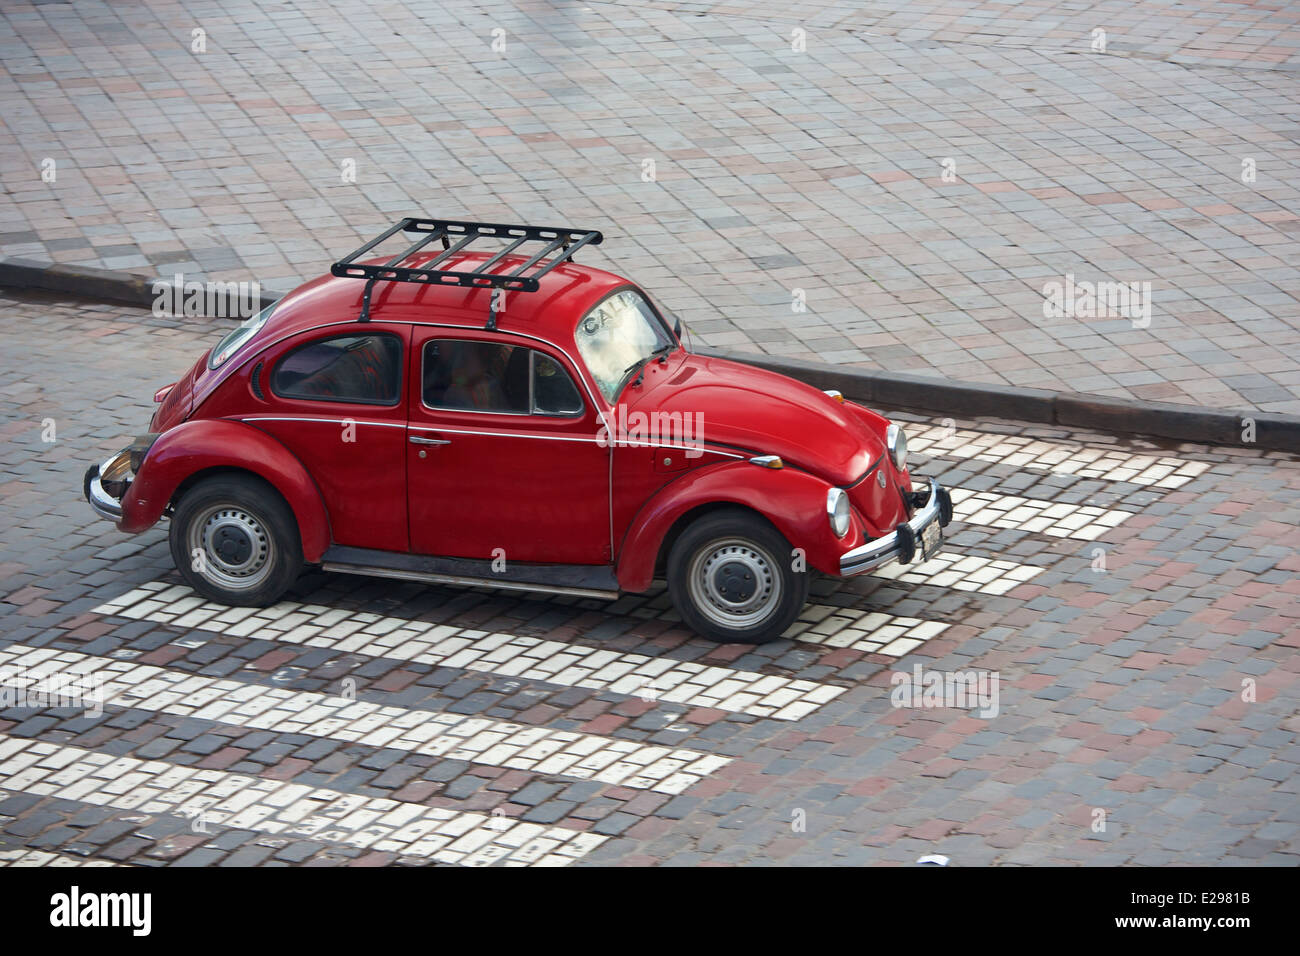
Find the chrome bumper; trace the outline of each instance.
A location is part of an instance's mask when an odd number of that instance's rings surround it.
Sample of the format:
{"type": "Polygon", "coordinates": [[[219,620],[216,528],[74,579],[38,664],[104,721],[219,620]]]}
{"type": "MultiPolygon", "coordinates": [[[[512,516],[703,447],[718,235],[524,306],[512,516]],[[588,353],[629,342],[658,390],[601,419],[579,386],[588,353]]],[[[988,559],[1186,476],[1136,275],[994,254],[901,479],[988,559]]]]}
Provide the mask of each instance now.
{"type": "Polygon", "coordinates": [[[83,489],[86,498],[92,508],[98,516],[117,522],[122,519],[123,513],[120,501],[107,493],[100,481],[100,469],[114,459],[110,458],[100,465],[94,465],[90,466],[84,476],[83,489]]]}
{"type": "MultiPolygon", "coordinates": [[[[901,558],[903,549],[899,542],[900,533],[896,530],[877,539],[872,540],[843,554],[840,560],[840,575],[849,576],[869,572],[901,558]]],[[[929,478],[930,493],[926,504],[919,509],[907,523],[911,529],[915,543],[914,552],[919,551],[922,533],[929,525],[940,520],[943,508],[942,499],[948,495],[935,479],[929,478]]]]}

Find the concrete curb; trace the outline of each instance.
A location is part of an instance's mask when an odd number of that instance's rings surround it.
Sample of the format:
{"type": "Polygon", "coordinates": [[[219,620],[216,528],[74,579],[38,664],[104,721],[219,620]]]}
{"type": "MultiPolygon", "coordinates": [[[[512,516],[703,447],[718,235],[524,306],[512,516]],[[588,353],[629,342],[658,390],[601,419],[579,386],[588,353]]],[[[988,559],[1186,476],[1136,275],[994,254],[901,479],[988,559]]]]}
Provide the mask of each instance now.
{"type": "Polygon", "coordinates": [[[155,297],[152,291],[153,278],[147,276],[80,266],[44,263],[18,258],[0,259],[0,286],[48,291],[97,300],[150,308],[155,297]]]}
{"type": "MultiPolygon", "coordinates": [[[[698,351],[772,370],[807,382],[821,389],[837,389],[847,397],[877,407],[920,410],[968,419],[986,417],[1089,429],[1125,436],[1142,436],[1186,442],[1300,453],[1300,416],[1249,410],[1237,411],[1021,387],[962,382],[905,373],[830,365],[767,355],[702,349],[698,351]],[[1252,421],[1255,441],[1243,440],[1252,421]]],[[[156,297],[154,283],[172,281],[168,278],[14,258],[0,260],[0,286],[39,290],[151,309],[156,297]]],[[[282,294],[262,291],[262,306],[267,306],[282,294]]]]}
{"type": "MultiPolygon", "coordinates": [[[[19,258],[0,259],[0,287],[32,289],[151,309],[158,297],[155,286],[160,283],[171,285],[173,278],[62,264],[53,264],[19,258]]],[[[234,316],[241,301],[218,292],[217,298],[225,298],[229,304],[225,315],[234,316]]],[[[269,305],[285,294],[261,290],[261,307],[269,305]]]]}
{"type": "Polygon", "coordinates": [[[1238,411],[1022,387],[961,382],[904,373],[826,365],[789,358],[701,349],[705,353],[761,367],[806,381],[822,389],[837,389],[848,398],[876,407],[929,411],[962,418],[991,417],[1093,430],[1125,436],[1138,436],[1214,445],[1300,453],[1300,416],[1250,410],[1238,411]],[[1254,442],[1243,440],[1253,422],[1254,442]]]}

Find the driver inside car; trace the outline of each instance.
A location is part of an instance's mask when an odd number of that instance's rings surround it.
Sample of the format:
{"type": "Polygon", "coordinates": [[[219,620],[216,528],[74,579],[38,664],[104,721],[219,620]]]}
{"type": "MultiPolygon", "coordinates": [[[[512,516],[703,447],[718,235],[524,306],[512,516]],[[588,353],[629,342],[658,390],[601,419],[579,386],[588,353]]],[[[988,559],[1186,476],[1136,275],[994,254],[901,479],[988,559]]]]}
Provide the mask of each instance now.
{"type": "Polygon", "coordinates": [[[442,398],[441,405],[450,408],[465,408],[489,411],[507,409],[509,404],[501,384],[500,371],[492,360],[492,353],[500,353],[500,347],[491,344],[459,343],[453,355],[448,356],[452,363],[451,381],[442,398]]]}

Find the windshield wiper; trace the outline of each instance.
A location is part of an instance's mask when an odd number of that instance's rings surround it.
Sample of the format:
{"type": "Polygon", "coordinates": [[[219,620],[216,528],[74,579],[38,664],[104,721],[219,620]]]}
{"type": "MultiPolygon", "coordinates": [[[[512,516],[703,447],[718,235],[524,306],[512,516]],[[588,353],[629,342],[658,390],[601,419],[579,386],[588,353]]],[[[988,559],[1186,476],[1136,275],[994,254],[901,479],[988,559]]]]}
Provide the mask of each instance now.
{"type": "Polygon", "coordinates": [[[623,376],[624,380],[632,370],[637,370],[638,373],[632,384],[640,384],[644,373],[644,367],[652,360],[659,356],[661,362],[667,361],[665,353],[675,348],[675,343],[666,343],[654,350],[646,356],[632,363],[624,371],[623,376]]]}

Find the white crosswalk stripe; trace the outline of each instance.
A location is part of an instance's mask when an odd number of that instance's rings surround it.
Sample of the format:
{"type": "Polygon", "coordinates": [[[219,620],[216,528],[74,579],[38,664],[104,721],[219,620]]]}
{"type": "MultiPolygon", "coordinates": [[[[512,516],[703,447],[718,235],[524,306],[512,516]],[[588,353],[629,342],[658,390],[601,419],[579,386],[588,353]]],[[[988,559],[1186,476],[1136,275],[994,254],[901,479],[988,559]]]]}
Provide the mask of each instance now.
{"type": "Polygon", "coordinates": [[[465,811],[457,811],[250,776],[106,754],[77,747],[0,735],[0,776],[6,789],[143,813],[201,816],[205,828],[227,827],[344,844],[461,865],[568,865],[606,841],[602,835],[465,811]]]}
{"type": "Polygon", "coordinates": [[[907,428],[909,450],[930,457],[983,460],[1019,468],[1029,468],[1058,474],[1125,482],[1165,489],[1177,489],[1207,471],[1211,466],[1207,463],[1098,447],[1061,443],[1004,434],[932,426],[915,432],[907,428]]]}
{"type": "Polygon", "coordinates": [[[12,849],[8,850],[0,850],[0,867],[89,867],[98,868],[119,866],[120,864],[107,860],[88,858],[33,849],[12,849]]]}
{"type": "Polygon", "coordinates": [[[186,587],[154,581],[95,608],[94,612],[168,624],[174,627],[262,639],[476,671],[567,686],[585,687],[679,703],[784,720],[798,720],[844,692],[845,688],[760,673],[514,635],[462,629],[395,617],[284,601],[268,609],[226,607],[204,601],[186,587]]]}
{"type": "Polygon", "coordinates": [[[387,706],[310,692],[299,692],[72,652],[12,644],[0,649],[0,671],[16,672],[4,682],[11,687],[38,685],[43,674],[95,678],[104,704],[216,721],[282,733],[298,733],[549,775],[559,775],[678,795],[731,760],[687,749],[645,745],[606,737],[455,714],[387,706]]]}
{"type": "Polygon", "coordinates": [[[957,488],[951,491],[955,514],[961,522],[1044,534],[1050,536],[1094,540],[1132,516],[1132,512],[1090,506],[1059,503],[1016,495],[978,492],[957,488]]]}
{"type": "Polygon", "coordinates": [[[906,616],[898,616],[874,610],[809,603],[802,611],[798,620],[781,636],[805,643],[812,643],[830,647],[882,653],[891,656],[902,656],[946,630],[950,625],[944,622],[923,620],[906,616]]]}
{"type": "Polygon", "coordinates": [[[892,564],[872,573],[874,577],[897,580],[907,584],[924,584],[964,591],[1003,595],[1041,573],[1045,569],[1010,561],[954,552],[942,552],[931,559],[910,565],[892,564]]]}

